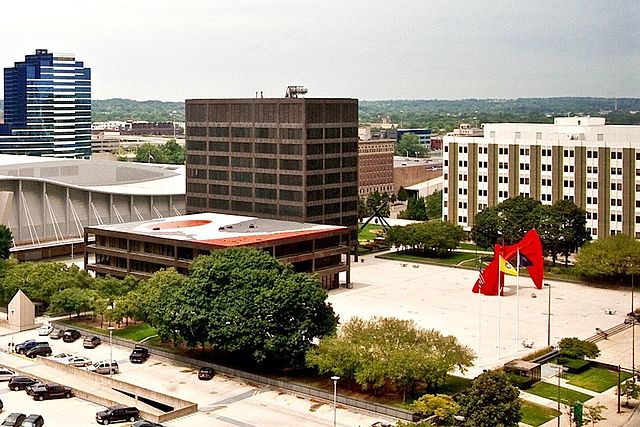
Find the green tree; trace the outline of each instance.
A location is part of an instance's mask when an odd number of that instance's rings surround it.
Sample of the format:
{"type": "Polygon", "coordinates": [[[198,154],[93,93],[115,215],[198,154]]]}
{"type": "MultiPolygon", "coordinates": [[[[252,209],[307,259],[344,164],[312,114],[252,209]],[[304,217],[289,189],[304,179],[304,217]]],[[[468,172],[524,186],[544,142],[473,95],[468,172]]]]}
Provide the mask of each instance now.
{"type": "Polygon", "coordinates": [[[439,331],[419,329],[413,321],[392,318],[376,317],[366,320],[355,317],[341,327],[337,335],[322,338],[317,347],[309,351],[306,358],[308,366],[316,368],[322,374],[333,373],[349,380],[353,380],[365,390],[377,390],[390,384],[405,395],[414,390],[417,382],[425,382],[431,389],[444,384],[447,372],[458,369],[464,372],[472,363],[474,355],[471,349],[460,344],[455,337],[442,335],[439,331]]]}
{"type": "Polygon", "coordinates": [[[406,190],[403,186],[400,186],[397,196],[398,200],[403,202],[408,200],[408,194],[406,190]]]}
{"type": "Polygon", "coordinates": [[[369,213],[369,217],[377,209],[384,204],[386,205],[380,210],[379,214],[384,217],[388,217],[390,213],[389,205],[388,203],[389,199],[389,195],[385,192],[381,194],[376,190],[368,195],[366,201],[367,210],[369,213]]]}
{"type": "Polygon", "coordinates": [[[161,270],[155,273],[138,288],[134,295],[138,296],[138,302],[139,314],[140,319],[146,321],[157,329],[158,334],[162,341],[167,341],[171,339],[175,342],[177,339],[177,329],[178,325],[176,315],[180,308],[178,301],[178,295],[183,288],[186,280],[186,276],[179,274],[175,269],[171,268],[166,270],[161,270]]]}
{"type": "Polygon", "coordinates": [[[414,410],[424,416],[428,416],[435,415],[439,425],[450,425],[454,423],[453,416],[457,414],[460,409],[460,407],[451,396],[440,394],[435,395],[429,394],[425,394],[412,403],[414,410]]]}
{"type": "Polygon", "coordinates": [[[606,410],[606,406],[602,404],[597,404],[595,405],[585,405],[583,413],[584,419],[592,424],[592,426],[598,423],[598,422],[606,420],[606,419],[602,414],[603,411],[606,410]]]}
{"type": "MultiPolygon", "coordinates": [[[[169,327],[177,332],[190,345],[209,343],[219,350],[246,357],[257,363],[273,363],[285,366],[296,365],[303,362],[305,353],[311,346],[314,339],[334,333],[337,322],[337,316],[326,302],[327,292],[323,289],[317,276],[295,272],[262,250],[246,248],[233,248],[214,252],[210,255],[198,257],[191,265],[188,277],[175,295],[175,300],[167,307],[172,313],[169,327]]],[[[164,323],[163,315],[155,322],[164,323]]]]}
{"type": "Polygon", "coordinates": [[[559,200],[551,206],[544,206],[543,219],[538,227],[543,245],[544,250],[546,255],[551,256],[554,264],[555,265],[558,254],[565,256],[565,265],[567,264],[569,255],[576,252],[585,242],[592,239],[586,228],[586,212],[569,200],[559,200]]]}
{"type": "Polygon", "coordinates": [[[575,359],[584,359],[585,357],[594,358],[598,357],[600,353],[597,344],[573,337],[574,338],[564,338],[559,341],[559,355],[562,356],[575,359]]]}
{"type": "Polygon", "coordinates": [[[13,245],[13,237],[11,229],[3,224],[0,224],[0,259],[5,260],[9,259],[10,253],[10,249],[13,245]]]}
{"type": "Polygon", "coordinates": [[[411,133],[404,133],[401,138],[396,144],[396,155],[400,156],[419,157],[425,157],[428,152],[428,147],[419,141],[419,136],[415,134],[411,133]]]}
{"type": "Polygon", "coordinates": [[[438,190],[433,193],[425,198],[425,207],[427,219],[431,220],[436,219],[442,219],[442,190],[438,190]]]}
{"type": "Polygon", "coordinates": [[[640,264],[640,242],[631,237],[620,234],[615,236],[609,236],[600,238],[596,241],[585,243],[576,256],[575,271],[579,274],[591,279],[608,279],[628,283],[630,274],[636,274],[640,272],[639,268],[640,264]]]}
{"type": "Polygon", "coordinates": [[[118,279],[108,275],[101,277],[94,278],[94,288],[98,291],[99,295],[105,298],[109,301],[109,305],[113,308],[114,302],[117,299],[126,295],[130,291],[137,287],[137,280],[132,276],[128,276],[124,279],[118,279]]]}
{"type": "Polygon", "coordinates": [[[510,383],[506,375],[499,371],[488,371],[475,378],[469,392],[460,399],[460,415],[465,417],[465,425],[481,427],[491,426],[516,427],[522,418],[519,397],[519,390],[510,383]]]}
{"type": "Polygon", "coordinates": [[[526,198],[522,196],[518,196],[506,200],[498,205],[490,208],[486,208],[476,216],[475,223],[471,233],[473,239],[477,245],[486,248],[491,248],[495,243],[499,243],[503,239],[505,244],[513,244],[522,239],[525,233],[531,229],[535,228],[539,228],[544,216],[544,208],[540,202],[531,198],[526,198]]]}
{"type": "Polygon", "coordinates": [[[68,288],[60,291],[52,296],[49,311],[55,314],[75,313],[78,318],[83,312],[87,312],[93,309],[97,295],[96,291],[78,288],[68,288]]]}
{"type": "Polygon", "coordinates": [[[413,220],[420,221],[424,221],[428,219],[427,216],[425,204],[425,199],[422,197],[411,197],[408,199],[407,210],[400,212],[400,218],[413,220]]]}
{"type": "Polygon", "coordinates": [[[448,222],[440,221],[430,221],[422,223],[416,223],[403,227],[395,226],[390,228],[387,232],[385,238],[386,243],[397,248],[403,247],[407,247],[414,251],[420,252],[424,254],[439,256],[445,255],[455,249],[464,237],[464,232],[462,227],[448,222]]]}
{"type": "Polygon", "coordinates": [[[371,210],[367,204],[367,203],[366,199],[362,197],[358,199],[358,222],[362,222],[364,218],[368,218],[371,214],[371,210]]]}
{"type": "Polygon", "coordinates": [[[640,398],[640,385],[632,380],[627,380],[623,385],[621,389],[622,394],[626,397],[626,401],[625,406],[630,407],[630,399],[636,399],[636,400],[640,398]]]}
{"type": "Polygon", "coordinates": [[[144,143],[137,148],[135,161],[145,163],[167,163],[164,153],[159,145],[155,144],[148,143],[144,143]]]}
{"type": "Polygon", "coordinates": [[[172,164],[184,164],[185,160],[185,148],[177,143],[175,139],[171,139],[162,146],[162,150],[167,163],[172,164]]]}

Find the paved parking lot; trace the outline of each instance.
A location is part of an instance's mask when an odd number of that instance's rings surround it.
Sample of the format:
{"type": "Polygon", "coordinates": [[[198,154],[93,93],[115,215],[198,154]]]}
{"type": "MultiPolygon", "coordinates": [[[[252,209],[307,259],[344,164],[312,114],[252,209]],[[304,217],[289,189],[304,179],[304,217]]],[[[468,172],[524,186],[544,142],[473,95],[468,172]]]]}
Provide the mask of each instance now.
{"type": "MultiPolygon", "coordinates": [[[[198,403],[199,412],[163,424],[167,426],[182,427],[225,426],[231,425],[244,427],[274,425],[287,426],[333,426],[333,405],[312,401],[265,388],[255,387],[223,375],[217,375],[210,381],[198,381],[197,370],[190,367],[166,363],[152,357],[144,364],[131,364],[128,359],[131,350],[114,345],[112,350],[121,370],[114,378],[198,403]]],[[[5,395],[11,396],[11,400],[5,401],[5,415],[11,412],[40,413],[50,426],[64,426],[72,422],[74,426],[95,425],[95,412],[104,407],[77,398],[35,402],[23,392],[10,392],[5,384],[0,383],[1,399],[5,400],[5,395]]],[[[81,338],[72,344],[37,336],[37,331],[28,331],[15,334],[14,339],[16,343],[32,338],[49,341],[54,353],[67,352],[86,356],[95,361],[109,359],[110,351],[108,340],[94,349],[83,349],[81,338]]],[[[383,417],[351,411],[339,407],[337,411],[337,425],[342,426],[368,426],[383,417]]],[[[26,367],[38,362],[20,356],[0,354],[0,359],[16,367],[26,367]]],[[[11,333],[0,336],[0,348],[4,351],[11,340],[11,333]]]]}

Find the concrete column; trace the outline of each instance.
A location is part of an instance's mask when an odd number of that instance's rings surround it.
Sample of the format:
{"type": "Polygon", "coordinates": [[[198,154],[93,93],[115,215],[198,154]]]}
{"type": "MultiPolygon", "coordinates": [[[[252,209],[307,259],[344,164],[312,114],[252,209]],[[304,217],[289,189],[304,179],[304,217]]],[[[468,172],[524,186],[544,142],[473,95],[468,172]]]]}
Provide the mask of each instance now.
{"type": "Polygon", "coordinates": [[[599,201],[598,206],[598,237],[607,237],[610,233],[610,157],[610,150],[607,146],[598,148],[598,197],[599,201]]]}

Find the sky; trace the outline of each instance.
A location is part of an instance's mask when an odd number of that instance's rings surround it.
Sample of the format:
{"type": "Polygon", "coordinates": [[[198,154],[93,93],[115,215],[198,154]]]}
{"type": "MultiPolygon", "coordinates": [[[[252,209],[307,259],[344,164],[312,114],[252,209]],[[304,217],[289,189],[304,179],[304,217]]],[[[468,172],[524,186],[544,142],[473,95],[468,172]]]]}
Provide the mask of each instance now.
{"type": "Polygon", "coordinates": [[[365,100],[495,98],[575,96],[640,97],[640,0],[327,0],[81,0],[22,0],[3,3],[0,27],[0,67],[9,67],[40,47],[55,53],[72,53],[92,69],[92,99],[125,98],[144,100],[182,101],[189,98],[247,98],[262,90],[264,97],[283,97],[288,85],[306,85],[309,97],[351,97],[365,100]]]}

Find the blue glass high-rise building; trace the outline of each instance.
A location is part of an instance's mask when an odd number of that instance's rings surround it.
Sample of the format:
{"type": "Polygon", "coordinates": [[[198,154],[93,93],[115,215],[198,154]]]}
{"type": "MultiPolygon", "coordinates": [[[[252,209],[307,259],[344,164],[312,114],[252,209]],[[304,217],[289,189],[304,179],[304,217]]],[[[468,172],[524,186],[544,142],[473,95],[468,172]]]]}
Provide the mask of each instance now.
{"type": "Polygon", "coordinates": [[[76,61],[74,54],[53,54],[44,49],[37,49],[34,55],[26,55],[24,62],[16,62],[13,68],[4,68],[4,125],[0,125],[0,153],[69,158],[89,158],[91,154],[91,69],[84,67],[83,61],[76,61]]]}

